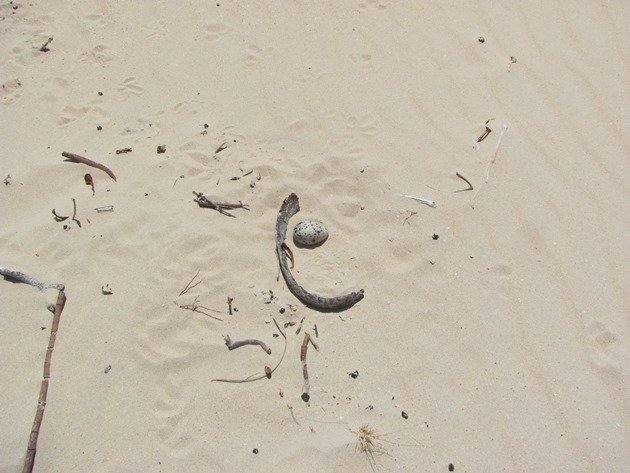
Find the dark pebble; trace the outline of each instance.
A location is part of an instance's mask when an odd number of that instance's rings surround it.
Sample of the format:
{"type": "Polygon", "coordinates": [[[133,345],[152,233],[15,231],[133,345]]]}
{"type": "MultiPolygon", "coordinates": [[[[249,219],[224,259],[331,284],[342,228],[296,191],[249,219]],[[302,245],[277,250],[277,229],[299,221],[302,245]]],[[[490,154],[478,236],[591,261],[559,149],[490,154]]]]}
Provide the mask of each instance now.
{"type": "Polygon", "coordinates": [[[454,471],[455,468],[453,464],[451,464],[453,463],[449,464],[448,468],[450,472],[454,471]]]}
{"type": "Polygon", "coordinates": [[[439,239],[439,235],[434,233],[432,236],[433,241],[434,240],[438,240],[439,239]]]}
{"type": "Polygon", "coordinates": [[[254,448],[253,451],[254,454],[258,454],[259,452],[260,451],[256,448],[254,448]]]}
{"type": "Polygon", "coordinates": [[[283,307],[279,309],[280,314],[284,314],[285,312],[285,308],[283,307]]]}
{"type": "Polygon", "coordinates": [[[309,402],[310,398],[309,394],[307,393],[303,393],[301,396],[302,400],[305,402],[309,402]]]}
{"type": "Polygon", "coordinates": [[[101,131],[102,130],[102,126],[98,125],[100,126],[97,126],[97,131],[101,131]]]}
{"type": "Polygon", "coordinates": [[[408,414],[404,411],[402,411],[401,414],[404,419],[408,419],[408,414]]]}
{"type": "Polygon", "coordinates": [[[353,378],[354,379],[355,379],[359,376],[359,372],[355,370],[354,372],[348,374],[353,378]]]}

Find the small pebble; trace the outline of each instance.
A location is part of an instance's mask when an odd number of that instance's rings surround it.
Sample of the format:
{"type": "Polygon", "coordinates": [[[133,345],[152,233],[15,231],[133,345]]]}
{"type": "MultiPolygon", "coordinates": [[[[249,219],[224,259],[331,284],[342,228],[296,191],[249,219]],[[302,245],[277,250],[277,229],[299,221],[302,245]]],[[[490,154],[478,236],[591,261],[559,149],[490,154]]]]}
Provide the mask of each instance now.
{"type": "Polygon", "coordinates": [[[259,452],[260,451],[256,448],[253,449],[253,454],[258,454],[259,452]]]}
{"type": "Polygon", "coordinates": [[[285,308],[283,307],[279,309],[279,313],[282,314],[286,313],[285,312],[285,308]]]}
{"type": "Polygon", "coordinates": [[[310,398],[309,394],[307,393],[303,393],[301,396],[302,400],[305,402],[309,402],[310,398]]]}
{"type": "Polygon", "coordinates": [[[102,130],[102,126],[98,125],[100,126],[97,126],[97,131],[101,131],[102,130]]]}
{"type": "Polygon", "coordinates": [[[348,374],[353,378],[354,379],[355,379],[359,376],[359,372],[356,370],[353,372],[348,374]]]}
{"type": "Polygon", "coordinates": [[[402,411],[401,414],[404,419],[408,419],[408,414],[404,411],[402,411]]]}
{"type": "Polygon", "coordinates": [[[438,240],[439,239],[439,235],[434,233],[432,236],[433,241],[434,240],[438,240]]]}
{"type": "Polygon", "coordinates": [[[455,469],[453,464],[451,464],[453,463],[449,464],[448,468],[450,472],[454,471],[454,469],[455,469]]]}

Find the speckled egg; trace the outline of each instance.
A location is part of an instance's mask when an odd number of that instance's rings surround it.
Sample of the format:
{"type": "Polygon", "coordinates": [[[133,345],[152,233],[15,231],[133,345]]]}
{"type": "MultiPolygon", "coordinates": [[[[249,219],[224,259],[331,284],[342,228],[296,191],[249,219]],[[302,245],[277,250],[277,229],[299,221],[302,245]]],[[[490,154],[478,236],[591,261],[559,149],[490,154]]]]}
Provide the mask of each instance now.
{"type": "Polygon", "coordinates": [[[293,235],[294,241],[298,244],[306,246],[313,246],[324,242],[328,237],[328,232],[325,226],[321,222],[314,220],[306,220],[297,224],[294,228],[293,235]]]}

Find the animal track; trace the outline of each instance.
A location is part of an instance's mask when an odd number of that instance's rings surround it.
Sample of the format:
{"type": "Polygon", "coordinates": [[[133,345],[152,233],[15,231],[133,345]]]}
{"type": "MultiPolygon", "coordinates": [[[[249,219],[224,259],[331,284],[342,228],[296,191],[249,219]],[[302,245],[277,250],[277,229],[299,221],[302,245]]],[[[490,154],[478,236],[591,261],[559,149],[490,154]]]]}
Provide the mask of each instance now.
{"type": "Polygon", "coordinates": [[[206,39],[212,42],[219,39],[231,31],[225,24],[221,23],[210,23],[203,26],[203,29],[205,32],[206,39]]]}
{"type": "Polygon", "coordinates": [[[143,88],[136,84],[136,80],[133,76],[126,79],[119,85],[118,90],[123,94],[128,96],[131,95],[141,95],[143,92],[143,88]]]}
{"type": "Polygon", "coordinates": [[[246,56],[244,57],[245,63],[249,66],[256,66],[265,61],[266,57],[274,50],[271,47],[263,49],[255,45],[249,45],[246,49],[246,56]]]}

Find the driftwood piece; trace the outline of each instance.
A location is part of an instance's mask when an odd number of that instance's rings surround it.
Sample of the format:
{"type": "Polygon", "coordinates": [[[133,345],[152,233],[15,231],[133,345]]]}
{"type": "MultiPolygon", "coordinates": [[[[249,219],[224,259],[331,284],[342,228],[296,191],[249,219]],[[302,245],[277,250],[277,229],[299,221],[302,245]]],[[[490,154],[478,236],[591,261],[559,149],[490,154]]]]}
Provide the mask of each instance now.
{"type": "Polygon", "coordinates": [[[43,379],[41,385],[37,408],[27,448],[25,459],[23,466],[22,473],[31,473],[33,469],[37,445],[38,437],[46,405],[50,374],[51,361],[55,343],[61,315],[66,301],[66,297],[64,291],[60,290],[55,307],[54,314],[48,346],[44,363],[43,379]]]}
{"type": "Polygon", "coordinates": [[[308,306],[323,311],[338,311],[349,307],[364,298],[364,289],[341,296],[329,298],[318,295],[307,291],[299,285],[293,276],[288,266],[287,258],[287,254],[284,249],[287,230],[288,222],[300,209],[299,204],[299,200],[296,194],[292,193],[283,202],[278,215],[276,225],[276,250],[279,261],[280,269],[290,291],[299,299],[308,306]]]}
{"type": "Polygon", "coordinates": [[[271,355],[271,349],[263,342],[259,340],[255,339],[248,339],[237,341],[232,341],[228,334],[224,338],[226,345],[230,351],[246,345],[257,345],[261,347],[267,354],[271,355]]]}
{"type": "Polygon", "coordinates": [[[200,192],[194,192],[193,190],[193,194],[197,197],[194,201],[198,203],[199,207],[208,208],[214,209],[223,214],[227,216],[234,217],[234,215],[229,213],[224,210],[228,209],[229,210],[238,208],[242,208],[246,210],[250,210],[247,204],[243,204],[242,201],[222,201],[218,200],[210,199],[206,197],[200,192]]]}
{"type": "Polygon", "coordinates": [[[62,152],[62,156],[66,158],[66,161],[85,164],[89,166],[94,167],[103,171],[109,175],[116,182],[116,178],[114,174],[109,168],[102,164],[96,162],[89,159],[72,153],[66,152],[62,152]]]}
{"type": "Polygon", "coordinates": [[[39,281],[33,277],[24,273],[7,268],[3,267],[0,267],[0,274],[9,279],[12,280],[30,285],[42,291],[49,288],[53,288],[62,291],[66,288],[63,284],[58,284],[44,283],[39,281]]]}

